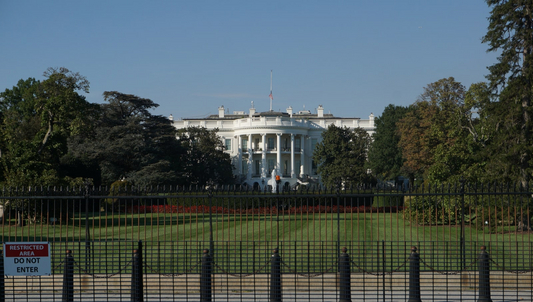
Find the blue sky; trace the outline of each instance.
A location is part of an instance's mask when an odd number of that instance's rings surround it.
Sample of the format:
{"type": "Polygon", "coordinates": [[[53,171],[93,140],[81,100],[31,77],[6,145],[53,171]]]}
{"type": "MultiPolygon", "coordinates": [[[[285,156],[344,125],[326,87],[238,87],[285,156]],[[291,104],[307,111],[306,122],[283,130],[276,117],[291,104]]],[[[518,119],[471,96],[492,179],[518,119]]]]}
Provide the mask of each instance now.
{"type": "Polygon", "coordinates": [[[370,113],[380,115],[387,104],[404,105],[412,104],[427,84],[451,76],[466,86],[485,80],[486,68],[496,62],[496,53],[486,53],[487,45],[480,42],[486,31],[490,10],[482,0],[412,1],[200,1],[0,1],[0,90],[13,87],[18,80],[33,77],[42,80],[42,73],[49,67],[66,67],[87,77],[91,84],[91,91],[86,96],[90,102],[101,103],[103,91],[117,91],[151,99],[161,105],[152,113],[179,117],[201,117],[218,112],[218,106],[223,105],[231,112],[239,110],[248,111],[253,100],[257,111],[269,110],[270,70],[273,70],[273,109],[284,111],[290,105],[296,110],[308,109],[314,112],[319,103],[336,116],[367,118],[370,113]]]}

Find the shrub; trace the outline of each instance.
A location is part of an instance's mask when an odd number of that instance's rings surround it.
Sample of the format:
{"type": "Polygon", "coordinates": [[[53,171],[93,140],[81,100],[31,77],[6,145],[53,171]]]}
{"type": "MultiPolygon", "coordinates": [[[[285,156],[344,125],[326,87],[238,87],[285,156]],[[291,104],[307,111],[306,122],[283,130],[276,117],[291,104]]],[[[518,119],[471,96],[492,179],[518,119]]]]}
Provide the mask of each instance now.
{"type": "Polygon", "coordinates": [[[430,195],[426,196],[406,196],[404,202],[404,209],[405,216],[412,222],[414,222],[419,225],[454,225],[461,222],[462,212],[461,202],[456,196],[450,195],[430,195]]]}

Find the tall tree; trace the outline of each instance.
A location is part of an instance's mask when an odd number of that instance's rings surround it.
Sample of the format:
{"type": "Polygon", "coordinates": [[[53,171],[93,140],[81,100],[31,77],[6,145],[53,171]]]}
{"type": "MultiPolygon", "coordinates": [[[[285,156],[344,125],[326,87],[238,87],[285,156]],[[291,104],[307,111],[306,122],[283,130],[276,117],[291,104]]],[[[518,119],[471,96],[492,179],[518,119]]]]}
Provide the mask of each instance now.
{"type": "Polygon", "coordinates": [[[189,127],[178,131],[180,145],[187,151],[182,154],[181,161],[184,165],[183,176],[182,180],[187,184],[205,185],[214,184],[230,184],[234,182],[233,173],[233,166],[229,154],[224,152],[224,145],[220,137],[217,134],[219,129],[209,130],[203,127],[189,127]]]}
{"type": "Polygon", "coordinates": [[[125,179],[130,183],[141,186],[157,184],[174,184],[178,181],[180,166],[179,158],[182,149],[176,139],[176,131],[168,118],[158,115],[152,115],[149,110],[159,106],[151,100],[133,95],[113,91],[104,93],[104,98],[107,103],[101,105],[101,113],[96,122],[95,131],[72,139],[70,145],[72,153],[69,161],[79,164],[92,165],[97,164],[100,170],[102,183],[108,185],[118,180],[125,179]]]}
{"type": "Polygon", "coordinates": [[[482,40],[489,45],[488,51],[497,51],[501,52],[497,63],[489,67],[490,74],[487,76],[492,90],[499,98],[498,102],[491,108],[495,121],[498,139],[509,147],[503,156],[501,163],[507,166],[504,170],[512,172],[516,164],[518,168],[518,177],[524,184],[531,179],[533,145],[531,140],[533,131],[532,127],[533,67],[533,2],[524,0],[487,0],[487,5],[492,8],[487,33],[482,40]]]}
{"type": "Polygon", "coordinates": [[[313,155],[313,160],[317,163],[318,167],[317,171],[320,175],[323,183],[329,187],[336,186],[340,184],[349,185],[368,181],[370,178],[365,167],[368,149],[370,145],[371,139],[368,133],[363,128],[355,128],[353,131],[346,127],[337,127],[331,124],[322,134],[322,141],[316,145],[313,155]]]}
{"type": "Polygon", "coordinates": [[[400,135],[399,145],[405,160],[403,169],[412,178],[422,176],[431,181],[444,181],[458,170],[459,162],[450,151],[455,146],[461,130],[458,122],[459,108],[464,104],[465,90],[464,86],[451,77],[430,84],[426,87],[409,113],[403,119],[398,122],[398,128],[400,135]]]}
{"type": "Polygon", "coordinates": [[[401,150],[398,145],[400,137],[395,124],[405,116],[410,108],[389,104],[384,110],[381,116],[376,118],[375,125],[376,127],[375,132],[372,136],[373,140],[368,153],[368,161],[369,167],[374,175],[383,180],[389,180],[398,178],[402,174],[401,169],[404,161],[401,150]]]}
{"type": "MultiPolygon", "coordinates": [[[[482,82],[471,85],[465,95],[464,105],[459,108],[459,123],[461,130],[457,129],[455,133],[459,136],[456,145],[460,150],[448,150],[451,152],[461,153],[462,165],[461,171],[452,178],[456,181],[460,178],[472,182],[484,181],[491,182],[505,179],[506,175],[501,173],[495,165],[495,161],[490,162],[491,158],[495,159],[499,157],[492,153],[495,152],[490,147],[494,144],[499,144],[495,138],[494,126],[492,123],[492,115],[489,109],[493,104],[490,90],[487,83],[482,82]]],[[[498,155],[504,146],[499,146],[498,155]]]]}
{"type": "Polygon", "coordinates": [[[88,92],[89,84],[86,78],[65,68],[54,69],[50,68],[43,75],[47,78],[41,82],[31,78],[25,81],[21,80],[15,87],[0,94],[0,107],[2,111],[2,126],[1,143],[2,153],[1,161],[7,185],[51,185],[56,184],[62,178],[57,172],[61,157],[67,153],[67,141],[70,136],[75,135],[91,127],[87,120],[95,106],[87,102],[79,92],[88,92]]]}

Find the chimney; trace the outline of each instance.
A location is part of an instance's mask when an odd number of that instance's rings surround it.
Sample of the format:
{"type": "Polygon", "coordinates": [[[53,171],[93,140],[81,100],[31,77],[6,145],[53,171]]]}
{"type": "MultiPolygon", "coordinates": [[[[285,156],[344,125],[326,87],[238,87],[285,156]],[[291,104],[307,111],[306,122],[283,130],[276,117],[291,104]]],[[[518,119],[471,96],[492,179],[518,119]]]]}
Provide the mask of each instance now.
{"type": "Polygon", "coordinates": [[[254,108],[250,108],[249,116],[250,118],[256,113],[256,109],[254,108]]]}
{"type": "Polygon", "coordinates": [[[369,116],[369,125],[370,127],[374,127],[374,116],[372,112],[369,116]]]}
{"type": "Polygon", "coordinates": [[[224,118],[224,107],[222,104],[222,106],[218,108],[219,114],[219,118],[224,118]]]}
{"type": "Polygon", "coordinates": [[[287,112],[290,116],[292,119],[293,115],[293,109],[290,105],[288,109],[287,107],[287,112]]]}
{"type": "Polygon", "coordinates": [[[317,116],[320,118],[324,117],[324,109],[322,105],[319,105],[318,109],[317,110],[317,116]]]}

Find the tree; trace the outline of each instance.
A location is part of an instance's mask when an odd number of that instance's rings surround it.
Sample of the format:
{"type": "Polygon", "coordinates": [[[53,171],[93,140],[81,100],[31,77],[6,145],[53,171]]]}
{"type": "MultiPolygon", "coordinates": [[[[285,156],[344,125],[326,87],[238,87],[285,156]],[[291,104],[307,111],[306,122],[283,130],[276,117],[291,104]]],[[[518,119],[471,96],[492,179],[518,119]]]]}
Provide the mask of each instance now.
{"type": "Polygon", "coordinates": [[[403,118],[410,109],[407,107],[397,106],[390,104],[384,110],[381,116],[376,118],[375,124],[376,128],[372,137],[373,139],[368,154],[368,165],[374,175],[383,180],[389,180],[398,178],[402,174],[401,169],[404,161],[401,150],[398,145],[400,137],[396,127],[397,122],[403,118]]]}
{"type": "Polygon", "coordinates": [[[187,184],[194,184],[203,186],[211,184],[230,184],[234,182],[233,173],[233,166],[229,154],[224,152],[224,145],[220,137],[217,135],[218,129],[210,131],[203,127],[189,127],[178,131],[179,135],[179,141],[186,152],[182,154],[181,161],[184,165],[183,176],[182,180],[187,184]]]}
{"type": "Polygon", "coordinates": [[[517,173],[516,177],[524,184],[531,180],[532,166],[532,154],[533,150],[532,137],[533,127],[531,119],[532,115],[533,80],[533,3],[529,1],[486,0],[488,6],[492,8],[487,34],[483,37],[483,42],[489,45],[488,51],[501,51],[498,62],[488,68],[491,73],[487,76],[492,92],[500,98],[490,109],[494,120],[495,129],[499,141],[507,147],[499,162],[502,166],[503,170],[511,174],[517,173]]]}
{"type": "Polygon", "coordinates": [[[331,124],[322,134],[322,141],[316,145],[313,155],[313,159],[317,164],[318,168],[317,171],[320,175],[323,183],[329,187],[336,186],[340,184],[347,185],[364,182],[369,180],[369,176],[365,167],[368,149],[370,145],[371,139],[368,133],[363,128],[355,128],[353,131],[346,127],[341,128],[331,124]]]}
{"type": "MultiPolygon", "coordinates": [[[[472,84],[465,94],[464,105],[459,108],[459,124],[462,131],[456,131],[459,136],[456,146],[460,146],[464,156],[460,173],[453,178],[456,182],[460,177],[464,180],[471,182],[475,182],[484,181],[491,182],[504,179],[507,176],[499,172],[494,173],[497,169],[494,161],[490,164],[490,158],[498,158],[489,148],[496,142],[495,137],[495,133],[489,108],[493,105],[490,91],[487,83],[482,82],[472,84]]],[[[450,150],[451,153],[456,150],[450,150]]],[[[498,147],[503,149],[503,146],[498,147]]]]}
{"type": "MultiPolygon", "coordinates": [[[[33,78],[25,80],[20,80],[17,85],[11,89],[7,89],[2,93],[0,93],[1,123],[2,128],[0,133],[1,137],[0,148],[2,167],[1,173],[3,182],[5,180],[4,175],[8,175],[10,179],[13,175],[14,169],[20,167],[22,163],[30,164],[30,162],[26,160],[16,163],[15,160],[24,158],[23,154],[32,149],[32,143],[36,133],[40,132],[40,118],[34,113],[35,101],[37,97],[38,87],[40,83],[33,78]]],[[[31,173],[29,167],[24,167],[24,169],[31,173]]]]}
{"type": "Polygon", "coordinates": [[[102,183],[108,185],[118,180],[124,179],[133,184],[141,186],[163,184],[176,184],[179,178],[179,173],[181,166],[179,159],[182,149],[176,139],[176,131],[168,118],[158,115],[151,115],[149,110],[158,106],[152,100],[118,92],[104,92],[104,98],[107,103],[101,105],[100,115],[95,122],[94,132],[78,136],[70,140],[70,148],[72,153],[64,160],[74,165],[89,166],[94,165],[98,166],[102,183]]]}
{"type": "MultiPolygon", "coordinates": [[[[3,185],[14,187],[69,185],[77,180],[61,175],[61,157],[67,153],[68,147],[67,142],[70,137],[90,128],[89,117],[95,106],[87,102],[79,92],[88,92],[89,83],[84,77],[65,68],[50,68],[43,74],[46,78],[42,82],[31,78],[19,81],[17,85],[0,93],[0,109],[1,113],[0,130],[0,162],[3,185]]],[[[24,216],[35,219],[42,212],[51,211],[56,213],[49,213],[50,217],[69,217],[58,213],[66,208],[54,205],[55,201],[43,201],[40,206],[29,207],[28,200],[8,201],[5,205],[17,210],[17,217],[21,226],[24,216]]]]}
{"type": "Polygon", "coordinates": [[[15,87],[0,94],[0,107],[2,111],[1,132],[1,141],[2,154],[1,161],[6,184],[15,186],[26,185],[55,185],[61,182],[62,176],[57,173],[57,168],[60,164],[60,158],[67,153],[67,141],[70,136],[75,135],[89,128],[88,118],[95,107],[86,101],[78,92],[88,92],[89,84],[86,78],[65,68],[49,68],[43,75],[47,78],[41,82],[31,78],[25,81],[21,80],[15,87]]]}
{"type": "Polygon", "coordinates": [[[456,174],[462,162],[458,150],[452,151],[457,145],[458,137],[462,137],[459,121],[460,109],[464,102],[465,92],[465,87],[451,77],[430,84],[425,88],[410,112],[398,122],[398,128],[400,135],[399,145],[405,160],[402,170],[410,176],[411,181],[416,177],[423,177],[431,181],[445,181],[451,176],[456,174]]]}

